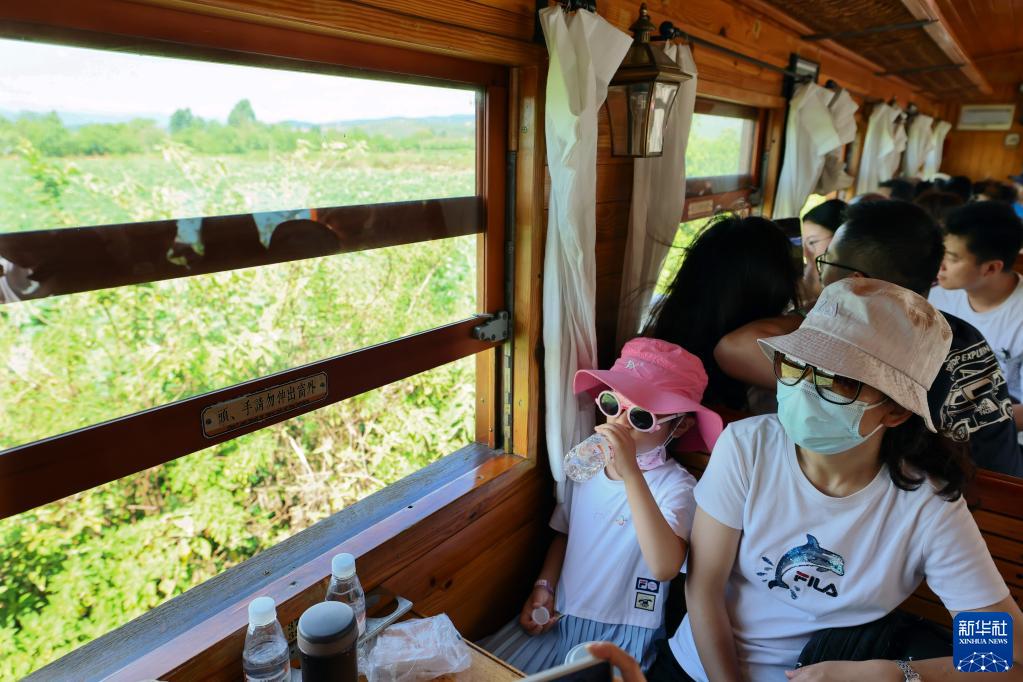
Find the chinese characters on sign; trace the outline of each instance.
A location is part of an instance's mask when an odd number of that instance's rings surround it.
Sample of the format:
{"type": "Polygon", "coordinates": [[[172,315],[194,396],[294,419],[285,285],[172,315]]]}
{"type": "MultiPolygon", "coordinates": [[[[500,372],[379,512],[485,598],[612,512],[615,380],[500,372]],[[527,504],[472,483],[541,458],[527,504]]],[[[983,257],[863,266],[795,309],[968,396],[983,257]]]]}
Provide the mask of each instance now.
{"type": "Polygon", "coordinates": [[[324,399],[327,395],[327,376],[323,372],[258,391],[207,407],[201,413],[203,433],[207,437],[214,437],[324,399]]]}
{"type": "Polygon", "coordinates": [[[953,620],[953,664],[956,670],[962,672],[1005,672],[1013,667],[1013,623],[1010,615],[1005,612],[959,612],[953,620]]]}

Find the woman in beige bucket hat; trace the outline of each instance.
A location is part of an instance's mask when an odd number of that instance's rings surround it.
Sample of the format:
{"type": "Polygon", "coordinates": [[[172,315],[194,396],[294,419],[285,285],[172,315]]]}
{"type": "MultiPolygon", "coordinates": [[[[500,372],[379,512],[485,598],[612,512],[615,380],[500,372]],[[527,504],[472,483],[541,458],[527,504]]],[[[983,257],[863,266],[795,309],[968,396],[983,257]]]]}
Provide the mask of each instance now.
{"type": "MultiPolygon", "coordinates": [[[[947,354],[952,334],[946,321],[924,298],[895,284],[864,278],[849,278],[828,286],[800,328],[793,333],[759,341],[776,366],[779,412],[731,423],[717,441],[706,472],[694,491],[697,504],[686,589],[689,614],[647,673],[650,680],[872,680],[959,679],[952,657],[915,660],[830,661],[795,669],[803,648],[817,631],[866,625],[886,616],[916,590],[923,578],[952,614],[963,611],[1002,611],[1013,621],[1016,652],[1023,652],[1023,619],[989,553],[961,494],[970,474],[968,458],[954,443],[934,433],[925,395],[947,354]]],[[[1022,665],[999,679],[1023,679],[1022,665]]]]}

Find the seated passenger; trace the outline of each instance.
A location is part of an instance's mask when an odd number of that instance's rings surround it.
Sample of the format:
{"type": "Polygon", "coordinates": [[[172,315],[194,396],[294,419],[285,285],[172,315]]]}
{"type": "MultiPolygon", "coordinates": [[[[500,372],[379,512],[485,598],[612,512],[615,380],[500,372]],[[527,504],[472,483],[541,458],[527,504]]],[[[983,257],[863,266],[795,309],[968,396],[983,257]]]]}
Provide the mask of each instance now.
{"type": "Polygon", "coordinates": [[[556,507],[549,525],[557,531],[533,591],[522,608],[521,616],[481,643],[498,657],[529,674],[562,664],[568,652],[577,644],[599,640],[612,642],[642,662],[654,637],[664,636],[664,608],[669,582],[683,566],[695,504],[692,494],[695,478],[667,455],[666,447],[673,438],[682,437],[690,448],[709,452],[723,427],[719,416],[699,403],[708,379],[698,359],[675,344],[640,337],[627,342],[611,370],[581,370],[575,374],[574,391],[591,393],[608,422],[595,428],[612,444],[613,456],[606,469],[585,482],[567,481],[565,501],[556,507]],[[533,611],[542,606],[552,618],[543,624],[534,621],[533,611]]]}
{"type": "Polygon", "coordinates": [[[802,301],[811,302],[817,298],[821,289],[819,277],[816,272],[815,259],[826,250],[835,232],[844,221],[847,204],[839,199],[833,199],[824,202],[810,210],[802,217],[801,232],[803,253],[806,264],[802,286],[802,301]]]}
{"type": "MultiPolygon", "coordinates": [[[[1023,476],[1023,455],[1018,444],[1006,382],[993,352],[981,334],[971,324],[946,313],[945,317],[953,331],[951,350],[928,394],[932,419],[942,434],[959,442],[969,441],[971,455],[978,466],[1014,476],[1023,476]]],[[[838,230],[827,251],[817,262],[823,285],[848,277],[871,277],[895,283],[926,297],[935,280],[944,255],[944,247],[940,230],[921,208],[901,201],[862,202],[848,209],[846,222],[838,230]]],[[[757,350],[757,339],[787,333],[797,328],[802,321],[798,316],[783,316],[752,323],[724,337],[715,350],[715,356],[722,370],[738,380],[761,386],[771,386],[774,378],[772,367],[757,350]]]]}
{"type": "Polygon", "coordinates": [[[944,362],[953,335],[948,323],[922,296],[887,282],[852,277],[826,287],[804,324],[790,335],[760,340],[760,349],[776,372],[779,413],[730,423],[718,441],[695,494],[697,502],[686,588],[689,612],[667,647],[659,643],[657,659],[647,674],[649,680],[815,680],[901,680],[906,665],[924,680],[955,678],[952,659],[827,661],[793,671],[802,651],[815,633],[830,628],[864,626],[888,615],[925,581],[949,611],[1006,611],[1012,617],[1017,652],[1023,644],[1023,618],[989,552],[962,495],[972,466],[961,448],[934,433],[926,390],[944,362]]]}
{"type": "Polygon", "coordinates": [[[749,386],[722,373],[713,356],[714,347],[725,334],[751,321],[781,314],[796,303],[798,274],[794,265],[791,242],[773,222],[758,217],[743,218],[732,216],[714,220],[704,228],[691,245],[665,296],[655,305],[643,334],[679,345],[698,357],[706,368],[708,383],[704,398],[706,404],[723,406],[735,410],[750,411],[748,391],[749,386]]]}
{"type": "Polygon", "coordinates": [[[964,203],[970,201],[972,194],[972,183],[969,177],[963,176],[954,176],[937,184],[938,189],[943,192],[947,192],[955,194],[961,198],[964,203]]]}
{"type": "Polygon", "coordinates": [[[916,195],[915,190],[915,183],[905,179],[899,178],[894,178],[880,183],[878,192],[888,198],[912,202],[916,195]]]}
{"type": "Polygon", "coordinates": [[[932,288],[928,298],[939,310],[956,316],[975,326],[982,334],[992,348],[1007,382],[1008,393],[1012,399],[1017,428],[1023,428],[1023,342],[1023,279],[1013,268],[1023,242],[1023,225],[1011,207],[999,202],[970,203],[949,214],[944,241],[945,256],[938,274],[938,286],[932,288]]]}
{"type": "Polygon", "coordinates": [[[1023,221],[1023,172],[1019,173],[1021,174],[1009,176],[1010,179],[1016,192],[1016,197],[1013,206],[1015,213],[1023,221]]]}
{"type": "Polygon", "coordinates": [[[914,201],[914,203],[924,209],[938,225],[940,228],[944,229],[946,220],[949,213],[963,204],[964,202],[959,195],[949,192],[931,190],[918,196],[914,201]]]}

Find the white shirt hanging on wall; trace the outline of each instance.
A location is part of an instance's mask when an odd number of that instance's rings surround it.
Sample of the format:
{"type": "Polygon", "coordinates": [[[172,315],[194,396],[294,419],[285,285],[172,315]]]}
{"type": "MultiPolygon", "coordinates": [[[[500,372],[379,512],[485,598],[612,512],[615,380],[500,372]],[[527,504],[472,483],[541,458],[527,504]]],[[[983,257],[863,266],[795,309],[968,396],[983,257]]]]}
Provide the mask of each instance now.
{"type": "Polygon", "coordinates": [[[857,194],[864,194],[876,192],[880,182],[891,177],[882,177],[887,169],[886,158],[894,149],[894,142],[892,134],[893,113],[898,111],[882,102],[875,105],[869,117],[857,179],[857,194]]]}
{"type": "Polygon", "coordinates": [[[840,145],[839,136],[835,128],[828,105],[833,95],[832,91],[812,83],[805,83],[798,87],[790,103],[786,131],[784,158],[778,184],[773,213],[774,218],[797,217],[817,182],[824,164],[824,156],[840,145]]]}
{"type": "Polygon", "coordinates": [[[941,163],[943,155],[943,148],[945,139],[951,128],[951,123],[944,121],[938,121],[934,126],[931,133],[931,144],[930,149],[924,161],[923,174],[923,178],[927,180],[933,180],[935,176],[940,170],[941,163]]]}
{"type": "Polygon", "coordinates": [[[847,145],[855,139],[857,131],[855,117],[855,113],[859,107],[846,90],[843,89],[833,96],[828,108],[831,114],[833,124],[838,135],[840,145],[826,154],[822,171],[814,192],[818,194],[824,195],[834,191],[848,188],[852,185],[853,179],[846,171],[846,164],[842,156],[842,146],[847,145]]]}
{"type": "Polygon", "coordinates": [[[543,323],[546,437],[552,473],[559,486],[560,499],[565,478],[561,460],[566,451],[593,430],[593,412],[589,398],[581,399],[572,392],[572,378],[578,368],[594,368],[597,360],[595,321],[596,266],[595,262],[597,121],[599,110],[605,99],[609,83],[631,44],[632,38],[592,12],[581,10],[569,15],[559,5],[540,10],[540,19],[550,57],[546,91],[545,120],[547,158],[551,181],[550,201],[545,250],[543,290],[543,323]]]}
{"type": "Polygon", "coordinates": [[[933,118],[919,113],[909,125],[907,144],[905,154],[903,168],[903,176],[911,178],[920,177],[926,156],[930,151],[933,144],[932,129],[933,118]]]}

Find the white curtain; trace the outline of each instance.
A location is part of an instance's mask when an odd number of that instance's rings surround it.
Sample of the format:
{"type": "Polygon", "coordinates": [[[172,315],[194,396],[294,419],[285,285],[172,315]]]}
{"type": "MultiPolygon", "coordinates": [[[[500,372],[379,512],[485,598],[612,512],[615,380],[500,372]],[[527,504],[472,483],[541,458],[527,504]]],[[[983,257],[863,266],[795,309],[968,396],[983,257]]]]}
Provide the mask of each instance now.
{"type": "Polygon", "coordinates": [[[564,453],[593,429],[593,414],[572,391],[572,377],[578,368],[594,368],[597,359],[595,325],[595,231],[597,125],[598,111],[606,96],[608,84],[625,55],[633,39],[595,14],[583,10],[568,15],[559,5],[541,10],[540,19],[550,56],[546,93],[545,127],[548,165],[551,178],[549,215],[545,249],[543,292],[543,320],[546,438],[552,473],[558,484],[558,498],[562,499],[565,475],[561,464],[564,453]]]}
{"type": "Polygon", "coordinates": [[[893,130],[892,121],[898,110],[882,102],[875,105],[868,120],[858,173],[856,191],[858,195],[876,192],[881,181],[889,179],[890,175],[884,177],[887,166],[885,159],[894,149],[893,130]]]}
{"type": "Polygon", "coordinates": [[[833,94],[831,90],[812,83],[803,83],[796,91],[790,102],[786,131],[784,158],[772,215],[776,218],[799,217],[801,211],[820,176],[824,163],[824,155],[841,145],[828,106],[833,94]]]}
{"type": "Polygon", "coordinates": [[[907,142],[902,173],[905,177],[912,178],[921,177],[922,168],[927,155],[930,151],[933,143],[932,134],[932,128],[933,118],[919,113],[908,126],[907,142]]]}
{"type": "Polygon", "coordinates": [[[880,178],[882,182],[893,178],[897,172],[903,157],[903,153],[907,146],[908,137],[906,132],[905,123],[902,110],[897,108],[893,108],[892,130],[893,150],[885,159],[884,175],[880,178]]]}
{"type": "Polygon", "coordinates": [[[855,118],[855,114],[859,106],[846,90],[842,89],[833,95],[828,107],[840,144],[825,155],[823,167],[815,188],[814,192],[821,195],[825,195],[834,191],[846,189],[852,185],[853,179],[846,171],[846,163],[841,154],[843,145],[847,145],[855,139],[857,130],[855,118]]]}
{"type": "Polygon", "coordinates": [[[927,180],[933,180],[935,176],[940,170],[942,159],[944,142],[947,135],[951,128],[951,123],[944,121],[938,121],[934,126],[931,134],[932,140],[932,145],[930,151],[926,156],[924,163],[923,178],[927,180]]]}
{"type": "Polygon", "coordinates": [[[662,156],[635,159],[629,230],[624,262],[617,326],[617,348],[636,335],[647,315],[658,276],[680,222],[684,207],[685,191],[685,155],[694,110],[697,84],[696,65],[689,47],[668,43],[664,49],[667,56],[678,64],[683,71],[693,75],[692,79],[681,84],[667,122],[662,156]]]}

